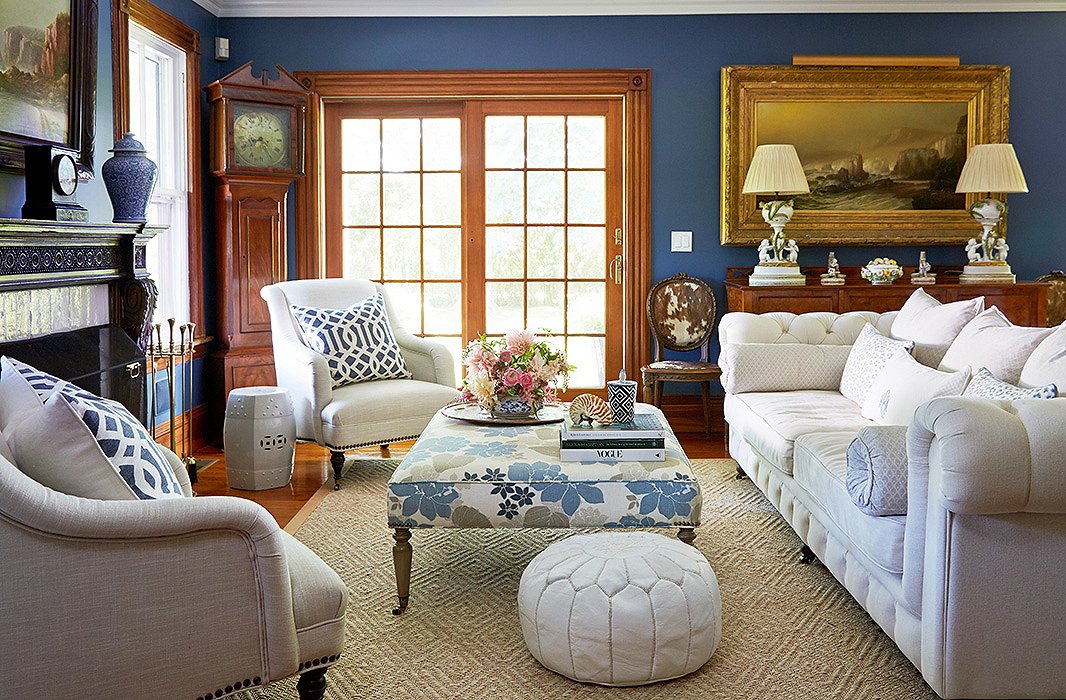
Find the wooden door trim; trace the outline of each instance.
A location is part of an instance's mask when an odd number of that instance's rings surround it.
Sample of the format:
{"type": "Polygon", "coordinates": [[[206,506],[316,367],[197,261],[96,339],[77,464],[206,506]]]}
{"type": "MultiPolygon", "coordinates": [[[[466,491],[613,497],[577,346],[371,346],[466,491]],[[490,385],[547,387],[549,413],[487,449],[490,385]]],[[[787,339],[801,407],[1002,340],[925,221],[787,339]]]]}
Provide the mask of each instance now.
{"type": "Polygon", "coordinates": [[[203,341],[206,333],[204,299],[203,215],[202,210],[204,172],[201,167],[200,68],[201,40],[198,32],[146,0],[112,0],[112,27],[113,119],[115,141],[130,129],[131,113],[129,101],[129,24],[132,20],[186,53],[186,82],[188,201],[187,205],[188,263],[190,290],[190,321],[196,324],[196,338],[203,341]]]}
{"type": "Polygon", "coordinates": [[[306,139],[309,176],[300,179],[296,186],[296,278],[307,279],[322,277],[325,269],[323,108],[326,104],[354,99],[456,100],[551,97],[575,98],[622,97],[624,106],[624,146],[625,278],[628,292],[624,310],[625,334],[625,368],[630,377],[638,376],[640,366],[650,357],[650,337],[644,312],[645,300],[651,285],[651,122],[650,69],[564,70],[378,71],[299,71],[294,74],[310,93],[306,139]]]}

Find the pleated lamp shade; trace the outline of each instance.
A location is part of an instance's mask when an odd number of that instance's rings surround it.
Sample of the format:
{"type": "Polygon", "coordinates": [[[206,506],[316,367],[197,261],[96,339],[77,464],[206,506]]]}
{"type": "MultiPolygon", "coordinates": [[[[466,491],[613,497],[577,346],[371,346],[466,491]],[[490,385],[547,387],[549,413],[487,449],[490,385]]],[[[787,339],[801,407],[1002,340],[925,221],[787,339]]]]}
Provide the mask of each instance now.
{"type": "Polygon", "coordinates": [[[995,193],[1028,192],[1028,187],[1012,145],[1007,143],[974,145],[971,149],[961,172],[956,191],[958,193],[995,193]]]}
{"type": "Polygon", "coordinates": [[[748,170],[742,192],[746,194],[800,194],[809,192],[809,186],[795,147],[789,144],[770,144],[757,146],[748,170]]]}

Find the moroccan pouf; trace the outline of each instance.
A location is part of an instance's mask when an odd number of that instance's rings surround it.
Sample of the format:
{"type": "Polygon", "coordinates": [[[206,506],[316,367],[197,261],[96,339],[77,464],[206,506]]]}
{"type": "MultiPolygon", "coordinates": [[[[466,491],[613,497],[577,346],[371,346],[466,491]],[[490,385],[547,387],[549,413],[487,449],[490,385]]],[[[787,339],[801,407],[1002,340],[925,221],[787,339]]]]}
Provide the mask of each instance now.
{"type": "Polygon", "coordinates": [[[717,579],[708,561],[696,548],[672,538],[644,532],[611,532],[572,536],[550,546],[530,562],[522,575],[518,596],[518,607],[525,643],[534,657],[549,669],[577,681],[617,686],[639,685],[676,678],[695,671],[710,659],[720,641],[722,625],[720,592],[717,579]]]}

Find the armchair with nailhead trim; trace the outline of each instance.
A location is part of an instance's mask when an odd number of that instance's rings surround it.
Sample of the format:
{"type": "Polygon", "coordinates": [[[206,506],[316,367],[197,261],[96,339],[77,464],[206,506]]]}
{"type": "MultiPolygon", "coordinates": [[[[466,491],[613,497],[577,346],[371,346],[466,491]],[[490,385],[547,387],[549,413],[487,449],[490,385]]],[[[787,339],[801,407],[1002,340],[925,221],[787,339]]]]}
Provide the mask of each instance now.
{"type": "MultiPolygon", "coordinates": [[[[104,698],[198,700],[222,697],[299,673],[298,693],[301,700],[321,700],[326,688],[325,671],[341,657],[348,591],[338,575],[308,548],[283,531],[267,511],[252,501],[224,496],[141,501],[104,501],[64,495],[37,483],[2,456],[7,449],[0,449],[0,650],[0,697],[16,700],[104,698]]],[[[192,496],[186,469],[176,456],[164,449],[186,496],[192,496]]]]}

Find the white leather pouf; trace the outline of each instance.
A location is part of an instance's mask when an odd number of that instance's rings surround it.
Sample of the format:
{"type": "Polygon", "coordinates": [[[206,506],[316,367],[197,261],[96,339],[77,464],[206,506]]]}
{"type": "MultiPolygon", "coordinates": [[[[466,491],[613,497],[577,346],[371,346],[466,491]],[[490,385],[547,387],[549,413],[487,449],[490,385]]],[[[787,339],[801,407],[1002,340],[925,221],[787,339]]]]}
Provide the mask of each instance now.
{"type": "Polygon", "coordinates": [[[721,638],[721,599],[717,579],[705,557],[694,547],[665,536],[642,532],[614,532],[572,536],[550,546],[530,562],[521,579],[517,600],[525,643],[535,658],[551,670],[577,681],[619,686],[640,685],[679,677],[695,671],[710,659],[721,638]]]}

